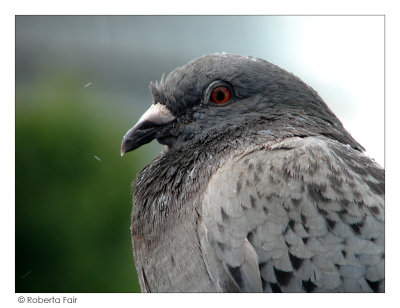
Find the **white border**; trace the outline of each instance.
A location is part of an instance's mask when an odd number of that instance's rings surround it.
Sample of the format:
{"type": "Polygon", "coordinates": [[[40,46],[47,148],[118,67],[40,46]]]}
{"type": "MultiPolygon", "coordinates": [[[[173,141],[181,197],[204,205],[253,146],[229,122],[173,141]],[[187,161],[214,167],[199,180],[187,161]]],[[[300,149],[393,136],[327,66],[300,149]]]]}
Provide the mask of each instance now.
{"type": "MultiPolygon", "coordinates": [[[[390,307],[397,306],[399,301],[398,282],[400,275],[398,264],[399,256],[399,233],[397,221],[400,217],[397,192],[399,183],[399,114],[400,99],[399,94],[399,40],[400,18],[395,1],[359,1],[339,0],[328,3],[324,1],[272,1],[261,4],[261,1],[242,1],[235,3],[231,1],[198,1],[190,5],[181,1],[153,1],[139,4],[132,1],[71,1],[15,1],[1,4],[1,37],[3,41],[1,63],[2,110],[0,122],[1,142],[1,193],[2,199],[1,218],[1,302],[9,307],[18,306],[17,299],[21,294],[14,294],[14,247],[14,188],[14,156],[14,124],[14,59],[14,14],[21,14],[77,14],[81,15],[116,14],[290,14],[386,14],[386,174],[387,180],[386,268],[387,277],[386,284],[386,294],[375,295],[357,294],[329,294],[313,295],[291,294],[284,295],[268,294],[250,294],[220,295],[214,294],[150,295],[128,294],[71,294],[78,297],[78,306],[105,306],[116,305],[124,307],[172,306],[176,307],[201,306],[228,306],[243,307],[248,306],[287,307],[349,307],[353,306],[372,307],[390,307]]],[[[53,294],[40,294],[47,297],[53,294]]]]}

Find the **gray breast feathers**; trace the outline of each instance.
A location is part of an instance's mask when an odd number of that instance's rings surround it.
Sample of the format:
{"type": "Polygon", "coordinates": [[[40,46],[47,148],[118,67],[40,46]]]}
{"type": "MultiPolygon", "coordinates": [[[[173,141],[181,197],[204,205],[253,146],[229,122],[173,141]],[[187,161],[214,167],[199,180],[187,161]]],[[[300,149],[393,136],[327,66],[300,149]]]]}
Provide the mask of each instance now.
{"type": "Polygon", "coordinates": [[[248,292],[384,292],[384,170],[362,153],[338,142],[320,137],[299,138],[295,137],[269,146],[259,146],[238,154],[223,165],[212,177],[208,185],[202,205],[201,220],[199,224],[199,234],[203,258],[210,276],[220,291],[228,291],[227,286],[235,285],[239,291],[248,292]]]}

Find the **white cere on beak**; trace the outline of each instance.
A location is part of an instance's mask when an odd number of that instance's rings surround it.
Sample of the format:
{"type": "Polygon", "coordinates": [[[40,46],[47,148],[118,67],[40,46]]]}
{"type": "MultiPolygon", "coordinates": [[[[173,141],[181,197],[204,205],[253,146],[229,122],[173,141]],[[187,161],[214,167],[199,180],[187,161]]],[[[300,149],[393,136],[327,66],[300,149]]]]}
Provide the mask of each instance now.
{"type": "Polygon", "coordinates": [[[161,125],[166,124],[170,122],[175,119],[175,118],[166,106],[161,104],[162,103],[156,102],[158,103],[152,105],[141,117],[135,126],[139,126],[142,122],[148,121],[153,123],[157,125],[161,125]]]}

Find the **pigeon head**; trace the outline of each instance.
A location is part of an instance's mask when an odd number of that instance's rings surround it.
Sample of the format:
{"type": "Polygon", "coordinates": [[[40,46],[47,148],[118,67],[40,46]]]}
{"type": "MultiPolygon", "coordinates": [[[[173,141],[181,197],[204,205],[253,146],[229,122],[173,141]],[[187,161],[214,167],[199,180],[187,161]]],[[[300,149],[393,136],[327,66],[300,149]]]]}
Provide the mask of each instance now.
{"type": "Polygon", "coordinates": [[[202,57],[172,71],[166,78],[162,78],[160,82],[149,84],[153,100],[151,107],[144,113],[135,126],[130,129],[123,138],[121,149],[121,155],[137,148],[155,139],[161,144],[166,145],[170,148],[178,147],[186,143],[226,129],[246,126],[248,131],[261,127],[268,129],[270,124],[278,121],[280,130],[287,128],[291,135],[299,135],[322,134],[348,144],[357,149],[363,149],[347,132],[334,114],[314,90],[294,75],[264,60],[244,56],[224,54],[215,54],[202,57]]]}

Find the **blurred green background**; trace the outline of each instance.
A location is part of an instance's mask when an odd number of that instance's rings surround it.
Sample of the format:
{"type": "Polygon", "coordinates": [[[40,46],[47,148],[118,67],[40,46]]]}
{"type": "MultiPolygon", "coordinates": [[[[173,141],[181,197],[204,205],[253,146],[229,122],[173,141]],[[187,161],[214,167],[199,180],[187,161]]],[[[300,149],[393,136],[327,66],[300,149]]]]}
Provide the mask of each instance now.
{"type": "MultiPolygon", "coordinates": [[[[355,22],[353,17],[337,22],[333,18],[250,16],[16,16],[16,189],[15,266],[16,292],[140,292],[135,270],[130,237],[131,183],[141,169],[154,158],[161,148],[156,141],[120,158],[120,145],[123,135],[152,103],[147,85],[174,68],[202,55],[217,52],[225,52],[248,55],[264,58],[300,76],[318,91],[347,127],[352,126],[366,133],[365,141],[374,139],[368,129],[374,122],[383,132],[375,118],[384,107],[374,99],[373,108],[367,108],[368,101],[356,96],[358,90],[348,86],[347,81],[341,84],[343,75],[354,80],[358,78],[348,65],[346,53],[341,53],[344,38],[353,37],[361,28],[371,34],[368,27],[383,26],[383,19],[359,19],[355,22]],[[337,61],[309,57],[304,41],[313,35],[311,28],[334,34],[331,44],[317,44],[308,46],[315,52],[327,55],[327,47],[335,56],[337,61]],[[376,121],[366,122],[368,127],[359,124],[359,119],[367,119],[367,115],[359,114],[365,110],[372,110],[376,121]],[[337,69],[342,76],[332,81],[328,77],[337,69]],[[310,63],[315,63],[314,69],[324,69],[328,72],[315,71],[310,63]],[[357,101],[362,101],[362,108],[357,107],[357,101]]],[[[364,47],[377,45],[373,35],[369,35],[367,43],[345,41],[350,51],[359,46],[372,64],[374,57],[365,53],[373,49],[364,47]]],[[[349,56],[351,61],[364,61],[359,52],[349,56]]],[[[368,148],[362,136],[349,129],[358,140],[368,148]]],[[[363,83],[363,88],[376,89],[363,83]]],[[[375,98],[371,93],[365,93],[366,97],[375,98]]]]}
{"type": "Polygon", "coordinates": [[[131,160],[121,158],[118,152],[121,136],[125,128],[123,124],[129,122],[129,117],[114,111],[89,88],[83,88],[79,83],[79,77],[66,75],[54,80],[39,80],[35,83],[33,92],[17,91],[16,102],[17,123],[16,128],[16,292],[122,292],[139,291],[131,252],[129,232],[130,194],[130,183],[135,174],[147,163],[145,150],[133,154],[131,160]]]}

